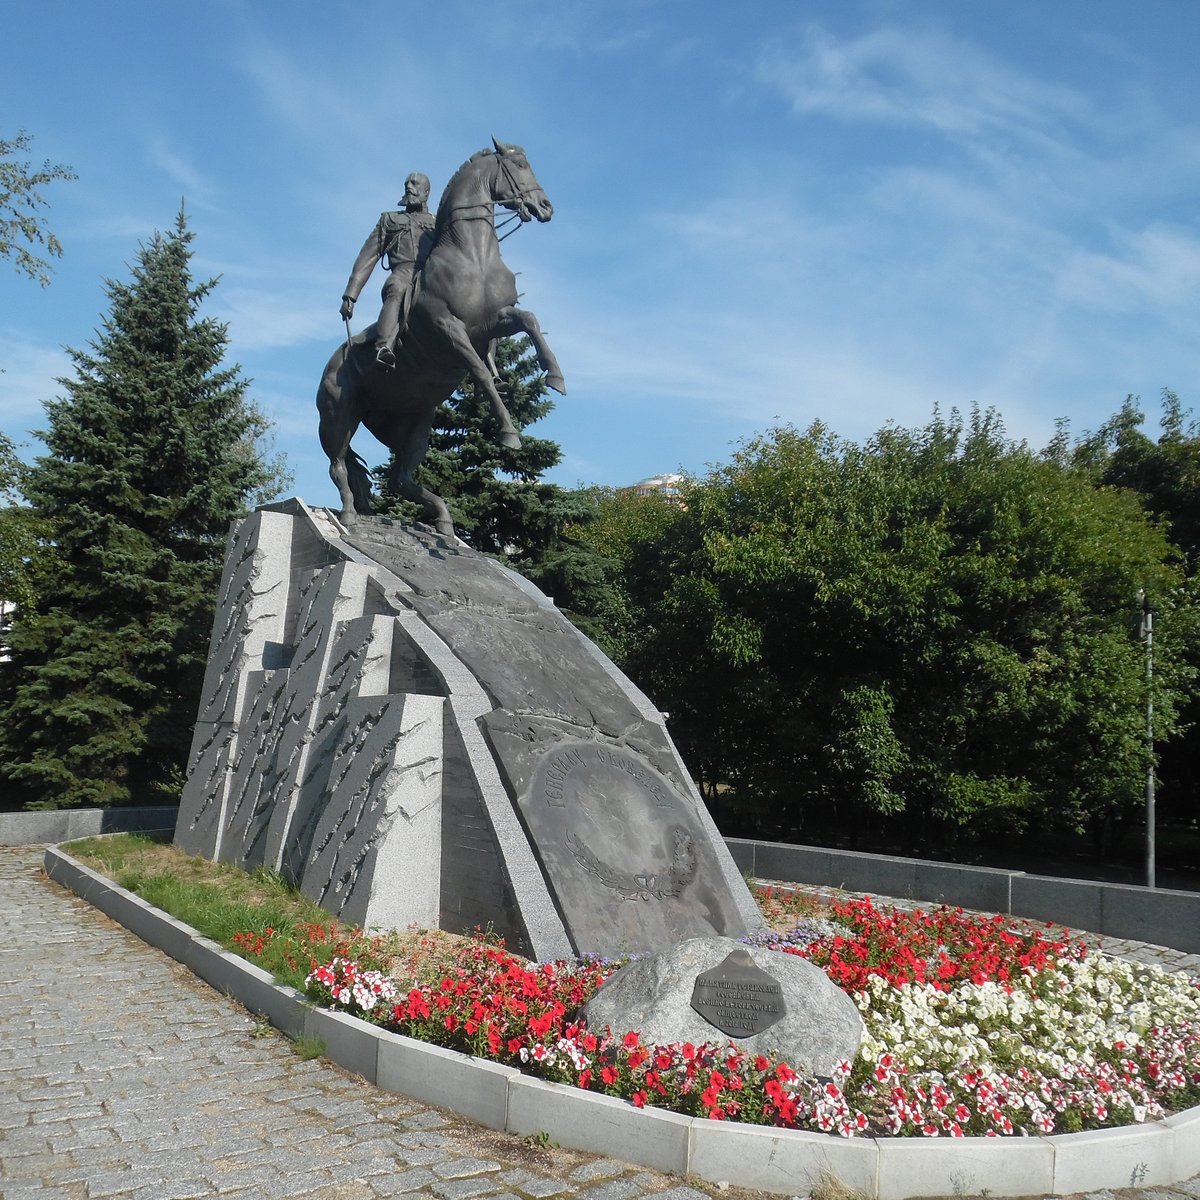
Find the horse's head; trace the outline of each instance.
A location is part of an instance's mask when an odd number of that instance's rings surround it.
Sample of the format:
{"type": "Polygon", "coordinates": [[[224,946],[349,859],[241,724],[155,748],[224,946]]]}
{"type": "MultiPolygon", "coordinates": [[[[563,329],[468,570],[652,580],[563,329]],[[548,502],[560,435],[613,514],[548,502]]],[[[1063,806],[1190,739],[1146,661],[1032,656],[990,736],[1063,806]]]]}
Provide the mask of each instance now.
{"type": "Polygon", "coordinates": [[[532,217],[541,222],[548,222],[553,214],[553,207],[529,165],[524,149],[516,145],[503,143],[492,137],[497,167],[491,185],[491,199],[518,215],[523,223],[532,217]]]}

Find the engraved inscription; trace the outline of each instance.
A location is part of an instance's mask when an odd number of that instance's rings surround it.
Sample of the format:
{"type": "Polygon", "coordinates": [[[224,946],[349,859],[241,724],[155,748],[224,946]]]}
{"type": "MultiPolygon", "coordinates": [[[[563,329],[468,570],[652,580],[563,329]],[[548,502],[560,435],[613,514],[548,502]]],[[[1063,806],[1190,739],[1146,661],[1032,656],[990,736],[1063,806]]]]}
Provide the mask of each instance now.
{"type": "Polygon", "coordinates": [[[730,1037],[737,1038],[751,1037],[771,1027],[787,1013],[781,984],[755,964],[748,951],[740,949],[734,951],[714,969],[697,977],[690,1006],[712,1025],[730,1037]]]}
{"type": "Polygon", "coordinates": [[[564,807],[566,800],[566,785],[571,774],[578,768],[584,768],[596,763],[622,771],[649,793],[656,807],[673,807],[674,801],[658,779],[632,758],[604,745],[596,745],[588,748],[574,747],[563,751],[550,759],[545,769],[545,778],[542,791],[547,804],[559,808],[564,807]]]}
{"type": "Polygon", "coordinates": [[[549,805],[560,808],[566,806],[564,786],[571,769],[584,763],[583,751],[574,747],[551,759],[546,769],[546,775],[543,791],[546,800],[549,805]]]}
{"type": "Polygon", "coordinates": [[[673,801],[659,782],[634,760],[605,746],[596,746],[596,759],[627,773],[648,791],[657,807],[672,807],[673,801]]]}

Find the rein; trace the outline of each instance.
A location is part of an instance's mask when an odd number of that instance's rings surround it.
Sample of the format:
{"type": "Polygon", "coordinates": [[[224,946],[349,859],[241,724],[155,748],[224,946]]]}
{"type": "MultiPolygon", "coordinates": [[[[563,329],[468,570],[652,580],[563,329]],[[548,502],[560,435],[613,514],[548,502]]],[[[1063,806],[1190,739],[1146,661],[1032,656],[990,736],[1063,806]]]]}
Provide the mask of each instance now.
{"type": "Polygon", "coordinates": [[[450,208],[445,215],[444,222],[439,211],[438,218],[446,228],[459,221],[491,219],[498,241],[502,241],[528,220],[529,214],[525,199],[531,189],[523,189],[518,187],[503,156],[494,155],[512,196],[504,201],[492,199],[450,208]],[[496,225],[496,206],[513,201],[518,204],[518,211],[509,214],[496,225]],[[515,221],[517,225],[502,234],[498,232],[515,221]]]}

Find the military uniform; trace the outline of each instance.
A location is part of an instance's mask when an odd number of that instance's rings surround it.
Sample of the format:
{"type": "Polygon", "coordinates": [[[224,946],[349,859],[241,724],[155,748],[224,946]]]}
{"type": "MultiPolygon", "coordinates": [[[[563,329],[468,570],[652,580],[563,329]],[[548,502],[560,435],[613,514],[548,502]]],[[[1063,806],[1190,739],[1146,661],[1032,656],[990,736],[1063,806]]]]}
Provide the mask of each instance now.
{"type": "Polygon", "coordinates": [[[342,297],[355,302],[379,262],[384,259],[389,275],[382,288],[383,306],[378,323],[377,350],[378,355],[389,354],[407,318],[413,278],[424,264],[432,246],[435,215],[426,211],[399,210],[383,212],[356,259],[342,297]]]}

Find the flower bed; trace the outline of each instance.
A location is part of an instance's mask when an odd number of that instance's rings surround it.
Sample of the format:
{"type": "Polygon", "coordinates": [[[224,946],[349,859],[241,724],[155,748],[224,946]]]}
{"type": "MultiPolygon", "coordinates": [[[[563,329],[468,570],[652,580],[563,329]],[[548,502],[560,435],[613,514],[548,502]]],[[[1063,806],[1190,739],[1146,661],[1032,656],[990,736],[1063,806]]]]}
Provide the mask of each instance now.
{"type": "MultiPolygon", "coordinates": [[[[619,964],[601,960],[530,964],[485,939],[455,943],[431,935],[398,966],[381,940],[338,934],[335,957],[322,963],[314,953],[328,942],[310,930],[308,993],[316,1002],[410,1036],[510,1065],[547,1079],[697,1116],[839,1133],[903,1136],[997,1136],[1071,1131],[1140,1122],[1200,1102],[1200,983],[1108,958],[1080,943],[945,907],[932,913],[903,913],[860,900],[836,903],[768,939],[777,951],[806,956],[850,994],[863,1014],[867,1033],[856,1061],[839,1064],[832,1079],[806,1078],[781,1061],[747,1054],[728,1044],[648,1046],[634,1030],[586,1030],[573,1015],[619,964]]],[[[275,938],[271,932],[240,935],[243,952],[264,956],[275,938]]]]}

